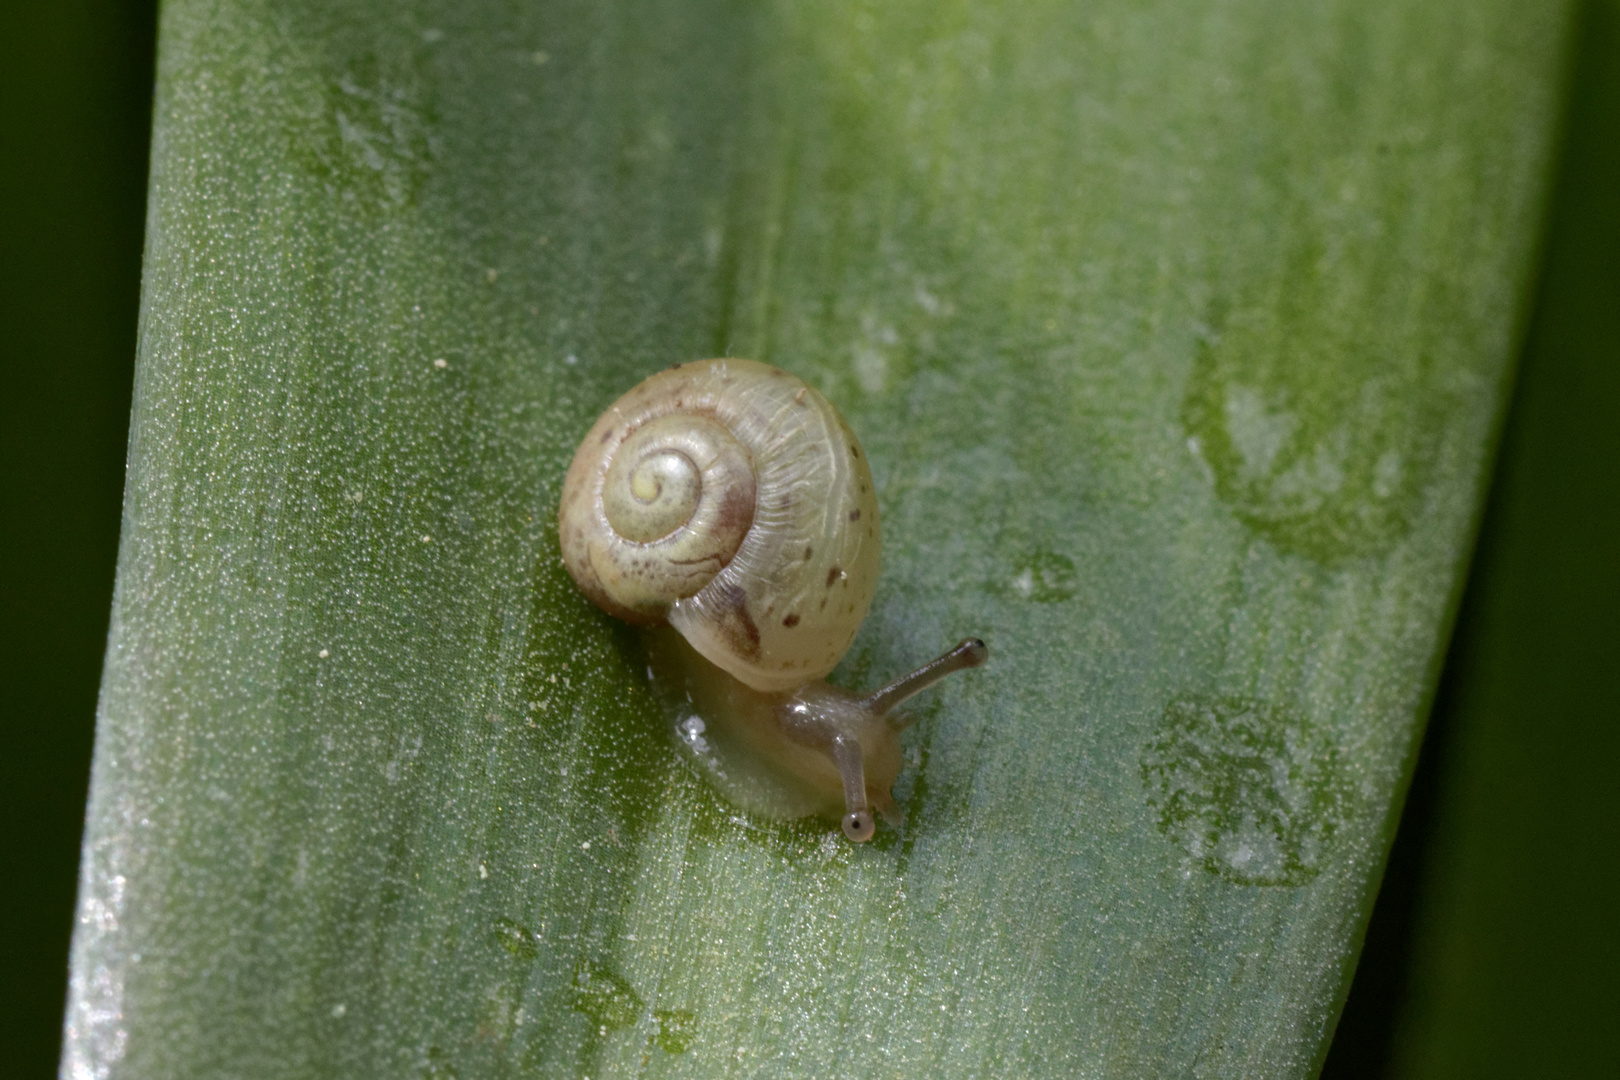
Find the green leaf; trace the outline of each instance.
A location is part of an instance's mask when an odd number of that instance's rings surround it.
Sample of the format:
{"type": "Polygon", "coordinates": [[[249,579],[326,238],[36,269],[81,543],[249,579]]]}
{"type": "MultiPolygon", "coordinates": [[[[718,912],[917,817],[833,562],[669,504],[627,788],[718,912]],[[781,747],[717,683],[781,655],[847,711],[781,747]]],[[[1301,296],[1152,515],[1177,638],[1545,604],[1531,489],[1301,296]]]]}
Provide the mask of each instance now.
{"type": "Polygon", "coordinates": [[[1614,773],[1620,742],[1614,703],[1620,700],[1620,570],[1614,538],[1620,534],[1620,428],[1614,421],[1620,401],[1620,149],[1614,138],[1620,116],[1620,2],[1586,4],[1545,266],[1474,571],[1447,671],[1446,709],[1437,708],[1438,802],[1414,909],[1411,976],[1401,996],[1390,1074],[1396,1078],[1598,1076],[1613,1066],[1608,1031],[1620,962],[1613,912],[1620,883],[1620,795],[1614,773]]]}
{"type": "Polygon", "coordinates": [[[85,852],[65,1053],[72,1076],[1307,1075],[1319,1060],[1353,962],[1460,580],[1529,274],[1562,54],[1564,7],[1485,2],[1188,5],[920,2],[469,4],[170,2],[163,14],[144,307],[125,521],[85,852]],[[790,368],[842,407],[871,457],[889,542],[878,600],[836,679],[874,685],[971,631],[990,641],[992,665],[933,693],[895,792],[910,822],[856,848],[821,823],[746,818],[680,765],[634,633],[588,606],[559,566],[553,518],[563,468],[597,412],[646,373],[676,361],[730,353],[790,368]]]}

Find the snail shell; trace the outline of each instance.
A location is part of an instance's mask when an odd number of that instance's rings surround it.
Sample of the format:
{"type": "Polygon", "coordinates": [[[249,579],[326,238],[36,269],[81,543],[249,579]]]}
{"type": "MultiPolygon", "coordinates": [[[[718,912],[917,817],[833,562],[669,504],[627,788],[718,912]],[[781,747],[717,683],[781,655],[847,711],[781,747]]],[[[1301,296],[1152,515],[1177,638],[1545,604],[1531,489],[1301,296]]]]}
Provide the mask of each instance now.
{"type": "Polygon", "coordinates": [[[560,538],[564,562],[584,592],[604,610],[635,624],[669,623],[703,656],[754,690],[787,690],[829,673],[847,650],[870,605],[880,569],[880,526],[872,476],[854,433],[826,398],[791,375],[753,360],[696,361],[654,375],[623,396],[600,418],[582,442],[565,479],[560,512],[560,538]]]}
{"type": "Polygon", "coordinates": [[[824,682],[848,648],[870,606],[879,572],[880,534],[874,484],[857,440],[839,413],[818,393],[787,373],[751,360],[721,359],[688,363],[652,376],[621,397],[586,434],[565,478],[558,519],[563,561],[580,587],[601,609],[633,623],[670,626],[649,636],[649,657],[671,687],[708,717],[727,764],[706,758],[709,775],[735,801],[770,818],[842,813],[844,832],[855,842],[872,838],[873,808],[897,825],[903,818],[889,791],[901,765],[898,735],[910,721],[897,706],[951,672],[986,662],[985,644],[973,638],[907,676],[864,696],[824,682]]]}

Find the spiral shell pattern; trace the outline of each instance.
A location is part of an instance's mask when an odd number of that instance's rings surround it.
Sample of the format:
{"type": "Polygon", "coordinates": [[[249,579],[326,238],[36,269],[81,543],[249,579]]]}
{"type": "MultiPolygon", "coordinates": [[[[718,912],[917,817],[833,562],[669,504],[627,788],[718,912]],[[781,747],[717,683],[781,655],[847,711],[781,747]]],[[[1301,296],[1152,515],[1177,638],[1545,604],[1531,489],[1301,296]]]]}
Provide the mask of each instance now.
{"type": "Polygon", "coordinates": [[[583,591],[604,610],[634,623],[669,622],[706,658],[756,690],[787,690],[828,674],[846,651],[870,605],[879,570],[880,530],[871,474],[856,438],[834,407],[816,391],[781,370],[749,360],[726,359],[693,362],[653,375],[619,399],[585,436],[565,479],[558,521],[564,562],[583,591]]]}

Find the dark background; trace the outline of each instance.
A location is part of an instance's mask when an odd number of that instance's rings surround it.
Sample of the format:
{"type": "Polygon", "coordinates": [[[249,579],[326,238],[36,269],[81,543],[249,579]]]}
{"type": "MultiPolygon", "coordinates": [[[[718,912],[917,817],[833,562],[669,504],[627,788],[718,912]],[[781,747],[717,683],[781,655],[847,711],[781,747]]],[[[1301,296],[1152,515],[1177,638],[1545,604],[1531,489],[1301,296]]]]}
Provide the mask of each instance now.
{"type": "Polygon", "coordinates": [[[96,703],[113,583],[134,356],[153,67],[154,7],[152,0],[0,0],[0,1075],[21,1080],[54,1075],[66,988],[66,954],[72,919],[96,703]]]}
{"type": "MultiPolygon", "coordinates": [[[[1322,1075],[1333,1080],[1402,1076],[1581,1077],[1609,1074],[1620,991],[1620,455],[1620,0],[1588,0],[1572,47],[1568,103],[1536,299],[1480,540],[1411,791],[1347,1006],[1322,1075]]],[[[95,704],[113,582],[138,301],[156,10],[151,0],[17,0],[0,11],[0,455],[0,874],[0,1067],[9,1078],[47,1077],[55,1073],[95,704]]]]}

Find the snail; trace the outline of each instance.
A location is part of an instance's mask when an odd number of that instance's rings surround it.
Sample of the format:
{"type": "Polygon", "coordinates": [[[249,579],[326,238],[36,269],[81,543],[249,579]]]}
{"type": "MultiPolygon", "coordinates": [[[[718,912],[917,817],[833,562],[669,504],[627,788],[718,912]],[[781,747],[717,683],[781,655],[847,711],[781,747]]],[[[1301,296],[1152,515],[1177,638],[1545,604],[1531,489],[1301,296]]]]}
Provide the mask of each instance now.
{"type": "Polygon", "coordinates": [[[776,818],[820,814],[841,819],[844,835],[859,843],[875,835],[874,809],[894,826],[904,820],[889,791],[901,764],[898,735],[911,721],[897,707],[952,672],[985,663],[985,643],[973,638],[875,692],[860,695],[824,681],[849,647],[871,603],[880,569],[880,525],[870,468],[848,423],[822,395],[785,371],[748,359],[694,361],[656,374],[630,390],[604,413],[584,438],[566,475],[558,514],[563,562],[587,598],[619,619],[651,628],[650,657],[699,709],[682,732],[707,746],[703,731],[726,745],[727,763],[710,771],[735,800],[776,818]]]}

